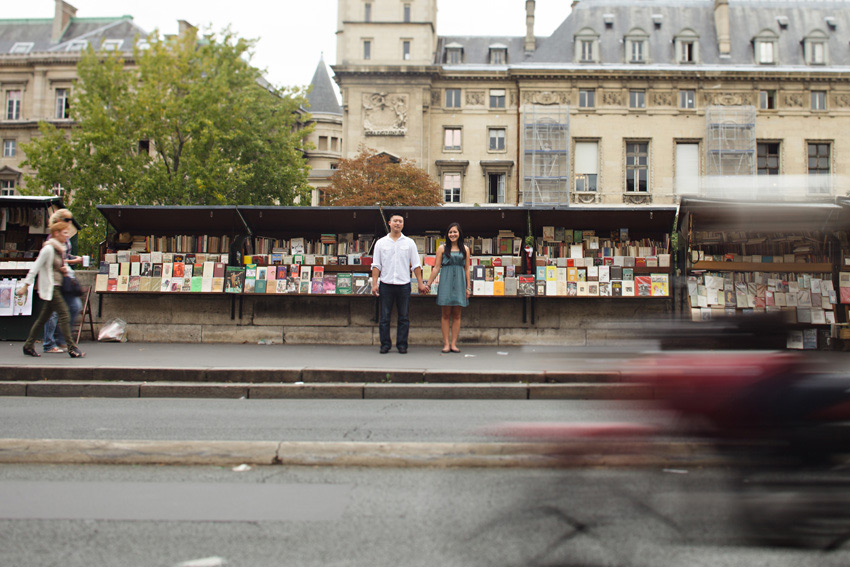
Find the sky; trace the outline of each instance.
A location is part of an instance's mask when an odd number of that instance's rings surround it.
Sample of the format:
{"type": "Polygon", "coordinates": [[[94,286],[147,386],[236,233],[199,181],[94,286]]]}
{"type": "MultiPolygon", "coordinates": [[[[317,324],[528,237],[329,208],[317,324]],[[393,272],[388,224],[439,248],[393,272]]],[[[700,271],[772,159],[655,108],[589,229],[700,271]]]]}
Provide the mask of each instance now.
{"type": "MultiPolygon", "coordinates": [[[[240,37],[258,39],[252,63],[257,67],[266,70],[266,78],[277,86],[305,86],[309,84],[322,55],[329,66],[335,64],[336,52],[337,0],[155,0],[136,2],[125,0],[66,0],[77,9],[77,16],[82,18],[131,15],[137,25],[148,32],[159,29],[161,34],[177,34],[177,20],[184,20],[202,29],[209,28],[216,32],[229,25],[240,37]]],[[[494,35],[525,36],[525,0],[438,0],[437,34],[442,35],[466,35],[479,36],[494,35]]],[[[549,36],[569,15],[571,0],[537,0],[535,11],[535,36],[549,36]]],[[[22,3],[5,0],[0,11],[0,18],[52,18],[55,10],[55,0],[28,0],[22,3]]]]}

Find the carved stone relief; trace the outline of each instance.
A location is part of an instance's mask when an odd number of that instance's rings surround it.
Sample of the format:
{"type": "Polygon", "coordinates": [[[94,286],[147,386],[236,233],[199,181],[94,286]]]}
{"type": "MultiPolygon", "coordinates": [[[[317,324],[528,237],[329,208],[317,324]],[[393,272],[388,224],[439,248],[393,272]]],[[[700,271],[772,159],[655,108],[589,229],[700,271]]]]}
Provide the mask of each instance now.
{"type": "Polygon", "coordinates": [[[512,90],[510,90],[509,92],[508,90],[509,96],[509,106],[512,107],[516,107],[517,95],[516,91],[512,90]]]}
{"type": "Polygon", "coordinates": [[[441,95],[442,91],[440,90],[432,90],[431,93],[431,105],[434,106],[440,106],[441,100],[441,95]]]}
{"type": "Polygon", "coordinates": [[[595,192],[584,192],[578,193],[574,192],[571,194],[572,198],[572,202],[576,204],[595,204],[600,202],[601,198],[599,194],[595,192]]]}
{"type": "Polygon", "coordinates": [[[843,108],[850,107],[850,94],[838,94],[835,98],[836,106],[843,108]]]}
{"type": "Polygon", "coordinates": [[[564,92],[542,91],[525,91],[523,94],[523,104],[553,105],[558,104],[564,105],[568,104],[568,93],[564,92]]]}
{"type": "Polygon", "coordinates": [[[789,107],[796,108],[802,108],[804,105],[804,98],[802,94],[795,93],[791,94],[785,94],[785,105],[789,107]]]}
{"type": "Polygon", "coordinates": [[[622,93],[617,91],[605,91],[602,95],[602,101],[604,105],[611,106],[623,106],[623,100],[622,93]]]}
{"type": "Polygon", "coordinates": [[[623,203],[631,205],[644,205],[652,203],[652,198],[651,194],[646,193],[636,194],[628,193],[623,195],[623,203]]]}
{"type": "Polygon", "coordinates": [[[733,106],[752,105],[750,95],[745,93],[706,93],[705,96],[706,105],[733,106]]]}
{"type": "Polygon", "coordinates": [[[670,92],[656,92],[652,94],[652,106],[673,106],[675,101],[674,93],[670,92]]]}
{"type": "Polygon", "coordinates": [[[466,104],[472,106],[484,106],[486,98],[485,95],[485,91],[477,91],[471,90],[466,92],[466,104]]]}
{"type": "Polygon", "coordinates": [[[363,104],[363,127],[367,136],[405,136],[407,129],[407,122],[409,103],[407,94],[387,93],[364,93],[362,98],[363,104]]]}

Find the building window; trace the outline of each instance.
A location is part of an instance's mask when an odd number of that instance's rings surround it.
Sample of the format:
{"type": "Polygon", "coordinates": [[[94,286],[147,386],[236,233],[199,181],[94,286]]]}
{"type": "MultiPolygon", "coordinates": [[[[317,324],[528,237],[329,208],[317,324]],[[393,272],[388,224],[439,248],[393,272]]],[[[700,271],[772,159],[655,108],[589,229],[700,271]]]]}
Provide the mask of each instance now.
{"type": "Polygon", "coordinates": [[[675,190],[677,195],[698,195],[700,191],[699,150],[699,144],[691,142],[676,143],[675,184],[675,190]]]}
{"type": "Polygon", "coordinates": [[[338,151],[338,138],[336,137],[331,137],[331,148],[330,146],[331,151],[336,152],[338,151]]]}
{"type": "Polygon", "coordinates": [[[811,110],[826,110],[826,91],[811,91],[811,110]]]}
{"type": "Polygon", "coordinates": [[[629,100],[630,108],[637,109],[641,109],[645,108],[645,91],[641,90],[631,90],[629,94],[629,100]]]}
{"type": "Polygon", "coordinates": [[[445,104],[446,108],[460,108],[461,104],[461,89],[445,89],[445,104]]]}
{"type": "Polygon", "coordinates": [[[675,56],[678,63],[683,64],[696,63],[699,58],[699,37],[694,30],[688,28],[681,31],[674,39],[675,47],[675,56]]]}
{"type": "Polygon", "coordinates": [[[762,142],[757,144],[757,171],[758,175],[779,175],[780,144],[777,142],[762,142]]]}
{"type": "Polygon", "coordinates": [[[52,195],[56,197],[62,197],[65,192],[64,188],[59,184],[57,183],[52,186],[51,191],[52,195]]]}
{"type": "Polygon", "coordinates": [[[458,151],[462,149],[462,128],[451,127],[453,128],[445,128],[444,133],[444,150],[453,151],[458,151]]]}
{"type": "Polygon", "coordinates": [[[80,52],[88,47],[88,41],[84,40],[72,40],[67,46],[66,51],[72,52],[80,52]]]}
{"type": "Polygon", "coordinates": [[[760,105],[760,109],[765,110],[774,110],[777,108],[776,103],[776,91],[772,90],[761,90],[759,97],[760,105]]]}
{"type": "Polygon", "coordinates": [[[408,3],[403,5],[403,22],[406,23],[410,23],[411,21],[411,4],[408,3]]]}
{"type": "Polygon", "coordinates": [[[489,145],[488,147],[490,151],[503,151],[506,149],[505,136],[506,132],[504,128],[489,128],[489,145]]]}
{"type": "Polygon", "coordinates": [[[679,60],[680,63],[691,63],[695,62],[695,43],[692,41],[683,41],[681,44],[681,50],[679,60]]]}
{"type": "Polygon", "coordinates": [[[679,91],[679,107],[683,109],[695,109],[695,90],[686,89],[679,91]]]}
{"type": "Polygon", "coordinates": [[[8,158],[15,157],[16,151],[16,140],[12,139],[5,139],[3,146],[3,156],[8,158]]]}
{"type": "Polygon", "coordinates": [[[120,49],[123,44],[123,40],[117,39],[108,39],[103,41],[101,45],[101,49],[107,51],[116,51],[120,49]]]}
{"type": "Polygon", "coordinates": [[[579,89],[579,108],[595,108],[595,89],[579,89]]]}
{"type": "Polygon", "coordinates": [[[628,142],[626,145],[626,192],[648,192],[649,188],[648,181],[648,142],[628,142]]]}
{"type": "Polygon", "coordinates": [[[460,202],[461,180],[461,173],[446,173],[443,178],[444,202],[450,203],[455,202],[460,202]]]}
{"type": "Polygon", "coordinates": [[[502,65],[506,63],[507,56],[506,49],[502,48],[490,48],[490,64],[502,65]]]}
{"type": "Polygon", "coordinates": [[[0,180],[0,196],[11,196],[15,194],[15,184],[14,180],[2,179],[4,180],[0,180]]]}
{"type": "Polygon", "coordinates": [[[822,65],[826,64],[828,57],[828,45],[829,37],[824,31],[816,30],[803,39],[804,58],[807,64],[812,65],[822,65]]]}
{"type": "Polygon", "coordinates": [[[776,64],[776,53],[778,37],[774,31],[766,30],[754,39],[755,59],[758,64],[776,64]]]}
{"type": "Polygon", "coordinates": [[[462,63],[462,48],[456,47],[446,48],[446,64],[458,64],[462,63]]]}
{"type": "Polygon", "coordinates": [[[830,144],[825,142],[810,142],[808,145],[808,167],[809,181],[808,185],[809,193],[830,193],[830,144]]]}
{"type": "Polygon", "coordinates": [[[410,60],[411,56],[411,40],[404,40],[402,43],[402,54],[403,60],[410,60]]]}
{"type": "Polygon", "coordinates": [[[363,59],[366,60],[370,60],[371,58],[371,40],[364,40],[363,43],[363,59]]]}
{"type": "Polygon", "coordinates": [[[22,90],[9,90],[6,95],[7,100],[6,119],[9,120],[20,120],[21,116],[21,110],[22,90]]]}
{"type": "Polygon", "coordinates": [[[598,167],[598,142],[576,142],[575,147],[575,173],[574,184],[576,192],[597,192],[598,167]]]}
{"type": "Polygon", "coordinates": [[[318,141],[318,149],[321,151],[327,151],[328,149],[328,137],[326,136],[319,136],[318,141]]]}
{"type": "Polygon", "coordinates": [[[10,50],[9,54],[26,54],[30,52],[34,46],[34,42],[16,42],[10,50]]]}
{"type": "Polygon", "coordinates": [[[576,34],[574,48],[575,58],[577,62],[586,63],[590,63],[598,61],[598,46],[599,36],[592,28],[584,28],[576,34]]]}
{"type": "Polygon", "coordinates": [[[61,89],[56,89],[56,104],[55,108],[56,110],[55,117],[58,119],[65,119],[70,118],[70,89],[59,88],[61,89]]]}
{"type": "Polygon", "coordinates": [[[490,89],[490,108],[505,108],[505,104],[506,92],[504,89],[490,89]]]}
{"type": "Polygon", "coordinates": [[[643,30],[639,28],[633,28],[625,38],[626,56],[626,60],[630,63],[645,63],[648,58],[648,41],[649,35],[643,30]]]}
{"type": "Polygon", "coordinates": [[[372,4],[370,3],[365,3],[364,6],[364,21],[367,22],[371,22],[372,20],[372,4]]]}
{"type": "Polygon", "coordinates": [[[505,195],[506,175],[503,173],[487,173],[488,195],[488,203],[505,203],[505,195]]]}

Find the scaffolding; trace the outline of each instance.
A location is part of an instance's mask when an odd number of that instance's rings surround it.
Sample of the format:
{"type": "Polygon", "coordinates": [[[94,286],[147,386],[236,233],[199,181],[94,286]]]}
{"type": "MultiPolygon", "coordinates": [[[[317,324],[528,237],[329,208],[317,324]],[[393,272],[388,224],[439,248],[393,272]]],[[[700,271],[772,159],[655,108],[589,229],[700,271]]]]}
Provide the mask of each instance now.
{"type": "Polygon", "coordinates": [[[569,106],[553,106],[527,105],[522,110],[523,201],[524,205],[565,205],[569,203],[569,106]]]}
{"type": "Polygon", "coordinates": [[[754,106],[711,106],[706,110],[707,152],[707,176],[756,176],[756,110],[754,106]]]}

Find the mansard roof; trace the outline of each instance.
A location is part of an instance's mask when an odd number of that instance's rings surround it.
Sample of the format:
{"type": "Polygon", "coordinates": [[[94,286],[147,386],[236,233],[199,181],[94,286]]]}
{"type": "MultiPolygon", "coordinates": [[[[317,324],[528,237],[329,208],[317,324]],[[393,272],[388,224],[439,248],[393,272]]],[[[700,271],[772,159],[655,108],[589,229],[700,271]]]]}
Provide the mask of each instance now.
{"type": "Polygon", "coordinates": [[[582,0],[575,4],[566,20],[548,37],[536,37],[536,51],[526,54],[524,50],[524,37],[439,37],[437,64],[446,64],[445,49],[448,43],[460,44],[464,51],[463,65],[484,65],[489,63],[488,46],[495,42],[509,45],[508,66],[523,64],[547,67],[579,66],[584,67],[626,65],[624,38],[634,30],[640,30],[648,36],[648,60],[644,67],[682,67],[675,61],[675,39],[684,33],[695,35],[699,46],[699,59],[696,66],[746,67],[751,69],[756,66],[764,70],[797,67],[813,68],[804,59],[802,41],[814,33],[826,38],[829,56],[825,69],[850,66],[850,46],[847,39],[850,28],[850,0],[729,0],[731,54],[720,57],[715,22],[715,0],[582,0]],[[770,30],[777,38],[776,64],[772,66],[758,65],[754,62],[753,39],[765,30],[770,30]],[[575,63],[575,37],[583,31],[598,38],[599,60],[597,64],[575,63]]]}
{"type": "Polygon", "coordinates": [[[122,40],[121,51],[131,52],[137,39],[147,37],[147,33],[135,24],[131,16],[122,16],[111,18],[72,18],[57,42],[51,41],[53,19],[16,19],[0,20],[0,56],[9,54],[15,44],[32,43],[32,47],[28,54],[64,52],[73,41],[85,41],[93,47],[99,47],[104,40],[122,40]]]}
{"type": "Polygon", "coordinates": [[[309,102],[309,111],[312,113],[318,113],[342,115],[343,112],[335,93],[324,59],[320,59],[311,83],[312,88],[307,97],[309,102]]]}

